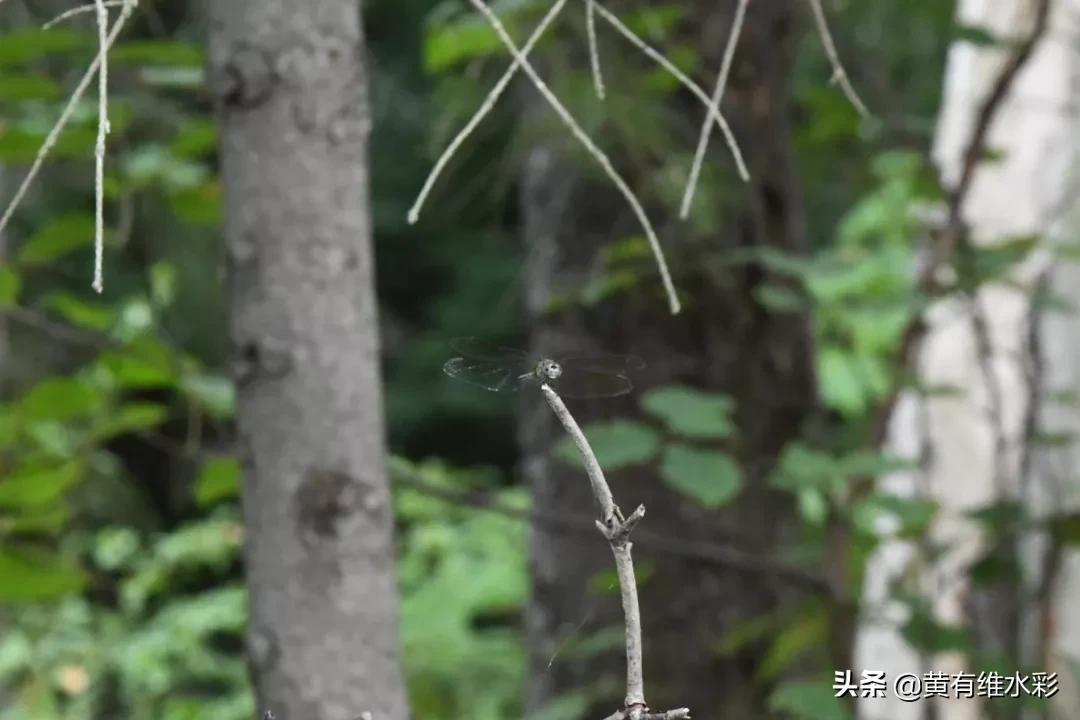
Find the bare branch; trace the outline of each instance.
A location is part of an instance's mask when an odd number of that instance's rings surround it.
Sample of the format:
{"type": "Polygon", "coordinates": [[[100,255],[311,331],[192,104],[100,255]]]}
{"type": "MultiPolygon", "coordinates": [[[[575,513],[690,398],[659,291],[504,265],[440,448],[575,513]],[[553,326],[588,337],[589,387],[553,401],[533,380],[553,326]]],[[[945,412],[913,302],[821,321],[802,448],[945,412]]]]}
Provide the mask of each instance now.
{"type": "Polygon", "coordinates": [[[511,80],[521,67],[522,59],[527,56],[565,5],[568,0],[556,0],[523,46],[519,57],[515,56],[511,64],[489,92],[480,107],[442,153],[427,177],[418,195],[408,213],[408,222],[413,225],[417,222],[422,208],[436,181],[452,158],[480,123],[491,111],[511,80]]]}
{"type": "MultiPolygon", "coordinates": [[[[728,38],[714,92],[708,104],[710,116],[713,112],[719,113],[719,108],[726,86],[733,60],[734,55],[744,22],[749,0],[739,0],[728,38]]],[[[708,116],[703,123],[698,144],[680,209],[680,217],[685,220],[688,216],[690,207],[704,159],[712,129],[713,128],[708,116]]]]}
{"type": "Polygon", "coordinates": [[[75,108],[88,88],[105,55],[117,39],[125,24],[137,5],[137,0],[126,0],[117,20],[108,35],[105,43],[93,60],[72,94],[68,102],[54,126],[39,149],[34,161],[0,219],[0,232],[4,231],[43,165],[46,158],[74,113],[75,108]]]}
{"type": "Polygon", "coordinates": [[[96,0],[97,22],[98,27],[100,66],[98,74],[98,129],[95,150],[95,206],[94,275],[92,285],[93,289],[100,294],[103,290],[104,215],[104,165],[106,149],[106,136],[110,130],[107,112],[108,102],[108,64],[107,59],[108,37],[108,14],[103,0],[96,0]]]}
{"type": "Polygon", "coordinates": [[[725,119],[703,89],[662,54],[646,43],[612,13],[598,3],[596,11],[620,33],[646,55],[664,68],[703,103],[707,109],[707,125],[714,121],[719,125],[735,161],[740,177],[744,181],[749,181],[749,173],[735,137],[725,119]]]}
{"type": "Polygon", "coordinates": [[[628,202],[644,230],[659,270],[671,313],[679,314],[681,307],[667,264],[654,229],[637,197],[626,182],[616,170],[608,157],[584,131],[570,113],[549,88],[514,42],[497,16],[483,0],[471,0],[472,4],[482,13],[495,30],[503,44],[514,56],[537,89],[575,137],[597,161],[628,202]]]}
{"type": "MultiPolygon", "coordinates": [[[[58,24],[75,16],[97,11],[96,3],[79,6],[65,11],[43,25],[41,29],[49,29],[58,24]]],[[[122,7],[126,0],[104,0],[103,4],[107,7],[122,7]]]]}
{"type": "Polygon", "coordinates": [[[546,400],[581,454],[594,496],[600,508],[600,518],[596,522],[597,527],[607,540],[614,555],[624,613],[627,671],[626,694],[623,710],[614,714],[612,718],[675,720],[689,717],[689,709],[683,708],[663,713],[650,713],[644,694],[643,665],[641,622],[636,580],[631,553],[630,534],[646,513],[642,504],[628,517],[624,517],[615,502],[602,470],[584,434],[563,401],[549,385],[543,383],[540,388],[546,400]]]}
{"type": "Polygon", "coordinates": [[[868,117],[869,113],[866,107],[855,91],[842,64],[828,25],[822,4],[822,0],[809,0],[813,13],[818,32],[824,48],[833,69],[832,81],[839,84],[847,98],[863,117],[868,117]]]}
{"type": "Polygon", "coordinates": [[[601,100],[605,100],[605,91],[599,55],[595,25],[595,15],[598,4],[596,0],[586,0],[586,30],[592,74],[596,95],[601,100]]]}

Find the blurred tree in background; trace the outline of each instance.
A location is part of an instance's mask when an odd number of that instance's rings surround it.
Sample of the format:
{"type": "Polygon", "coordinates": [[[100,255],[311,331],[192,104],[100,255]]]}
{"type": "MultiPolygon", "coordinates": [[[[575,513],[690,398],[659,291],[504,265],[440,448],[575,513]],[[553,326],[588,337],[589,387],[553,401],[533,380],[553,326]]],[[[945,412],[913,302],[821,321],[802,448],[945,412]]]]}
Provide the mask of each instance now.
{"type": "MultiPolygon", "coordinates": [[[[588,518],[585,480],[543,406],[527,395],[519,401],[448,383],[441,371],[451,337],[478,335],[525,347],[638,353],[650,363],[634,396],[574,406],[620,496],[649,508],[639,547],[648,691],[657,706],[690,705],[697,717],[850,718],[830,687],[832,672],[848,659],[862,563],[874,546],[873,519],[890,512],[917,538],[934,516],[931,503],[873,493],[849,502],[848,485],[897,467],[876,448],[876,409],[897,387],[891,362],[902,330],[925,301],[911,286],[925,232],[913,211],[942,198],[927,158],[950,41],[986,39],[954,23],[952,2],[827,2],[837,45],[874,117],[863,120],[829,79],[831,71],[804,3],[752,3],[723,106],[748,159],[752,181],[742,185],[721,142],[715,137],[688,222],[675,217],[704,109],[669,76],[602,25],[599,46],[608,94],[602,103],[593,94],[581,3],[574,3],[536,52],[537,66],[642,197],[659,230],[687,310],[668,316],[647,244],[624,202],[520,77],[452,161],[415,225],[406,215],[434,159],[472,113],[509,62],[494,33],[466,3],[437,0],[370,0],[363,4],[372,120],[370,195],[404,666],[412,716],[422,720],[603,717],[620,696],[622,638],[610,564],[599,538],[521,521],[529,513],[588,518]],[[838,554],[836,528],[849,530],[838,554]]],[[[207,69],[208,12],[203,3],[144,0],[111,54],[105,293],[91,292],[95,102],[84,98],[0,246],[0,720],[251,718],[258,714],[248,675],[236,406],[227,342],[219,139],[207,69]]],[[[40,28],[71,5],[50,0],[5,0],[0,11],[0,197],[9,198],[96,48],[93,12],[40,28]]],[[[608,7],[706,88],[716,73],[735,3],[625,1],[608,7]]],[[[550,4],[515,0],[492,4],[521,43],[550,4]]],[[[926,622],[908,638],[918,648],[935,648],[953,631],[926,622]]]]}

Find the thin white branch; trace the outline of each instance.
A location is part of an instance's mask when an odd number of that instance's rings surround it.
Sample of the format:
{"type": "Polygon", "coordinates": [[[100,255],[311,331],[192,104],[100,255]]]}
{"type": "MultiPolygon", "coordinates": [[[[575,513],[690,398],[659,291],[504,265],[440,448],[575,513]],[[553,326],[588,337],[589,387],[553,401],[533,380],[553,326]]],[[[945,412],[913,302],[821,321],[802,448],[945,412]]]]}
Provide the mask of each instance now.
{"type": "Polygon", "coordinates": [[[591,69],[596,95],[601,100],[605,100],[605,89],[599,55],[595,23],[595,16],[598,4],[596,0],[586,0],[586,29],[591,69]]]}
{"type": "Polygon", "coordinates": [[[627,672],[626,695],[623,709],[610,716],[609,720],[684,720],[690,718],[689,709],[683,708],[655,714],[648,710],[644,692],[641,618],[636,579],[631,552],[630,534],[646,513],[642,504],[629,516],[624,518],[614,501],[609,485],[587,439],[563,401],[549,385],[543,383],[540,388],[548,404],[579,450],[596,500],[600,510],[596,525],[607,540],[614,555],[624,613],[627,672]]]}
{"type": "Polygon", "coordinates": [[[714,121],[720,127],[734,158],[740,177],[744,181],[749,181],[749,173],[737,142],[728,124],[718,109],[718,104],[713,102],[700,86],[691,79],[661,53],[650,46],[602,5],[597,4],[597,12],[621,34],[651,59],[658,63],[703,103],[707,109],[706,125],[711,125],[710,120],[714,121]]]}
{"type": "Polygon", "coordinates": [[[24,198],[30,186],[40,171],[46,158],[73,114],[76,106],[88,88],[100,66],[104,55],[117,39],[124,25],[137,5],[137,0],[126,0],[119,16],[108,35],[104,46],[94,58],[76,87],[62,113],[42,144],[30,169],[0,218],[0,234],[5,230],[18,206],[24,198]]]}
{"type": "MultiPolygon", "coordinates": [[[[41,29],[48,29],[66,20],[81,14],[95,12],[97,8],[96,3],[76,7],[68,10],[57,16],[43,25],[41,29]]],[[[126,0],[106,0],[102,3],[107,7],[122,7],[126,0]]]]}
{"type": "Polygon", "coordinates": [[[106,137],[109,131],[109,124],[107,112],[108,102],[108,64],[107,59],[108,37],[108,12],[103,0],[96,0],[97,21],[99,40],[100,67],[98,74],[98,129],[95,150],[95,208],[94,273],[92,287],[99,294],[103,292],[104,213],[104,165],[106,149],[106,137]]]}
{"type": "Polygon", "coordinates": [[[809,0],[813,13],[818,32],[829,60],[833,68],[833,75],[831,81],[839,84],[847,98],[863,117],[869,117],[868,110],[854,89],[841,62],[840,58],[830,31],[822,4],[822,0],[809,0]]]}
{"type": "Polygon", "coordinates": [[[682,309],[656,234],[640,202],[627,183],[618,173],[605,153],[593,142],[545,83],[509,35],[501,21],[483,0],[471,0],[472,4],[482,13],[495,30],[503,44],[514,56],[537,89],[575,137],[600,164],[608,176],[624,196],[636,215],[644,230],[654,256],[669,303],[671,314],[677,314],[682,309]]]}
{"type": "MultiPolygon", "coordinates": [[[[418,195],[408,213],[408,223],[416,224],[423,206],[436,181],[452,158],[479,124],[491,111],[511,80],[522,66],[518,57],[514,57],[513,61],[488,94],[479,108],[462,129],[453,139],[440,156],[427,177],[418,195]]],[[[521,52],[522,57],[527,56],[565,5],[568,0],[557,0],[548,11],[527,41],[521,52]]]]}
{"type": "MultiPolygon", "coordinates": [[[[714,111],[718,113],[733,61],[734,55],[744,22],[749,0],[739,0],[733,20],[714,91],[709,103],[710,114],[714,111]]],[[[713,126],[707,117],[702,126],[698,144],[680,209],[680,217],[685,220],[688,216],[690,207],[695,192],[713,126]]]]}
{"type": "Polygon", "coordinates": [[[600,507],[600,519],[606,524],[616,517],[617,512],[611,491],[599,463],[586,438],[567,407],[555,391],[546,384],[542,384],[541,389],[549,405],[575,444],[580,454],[595,497],[600,507]]]}

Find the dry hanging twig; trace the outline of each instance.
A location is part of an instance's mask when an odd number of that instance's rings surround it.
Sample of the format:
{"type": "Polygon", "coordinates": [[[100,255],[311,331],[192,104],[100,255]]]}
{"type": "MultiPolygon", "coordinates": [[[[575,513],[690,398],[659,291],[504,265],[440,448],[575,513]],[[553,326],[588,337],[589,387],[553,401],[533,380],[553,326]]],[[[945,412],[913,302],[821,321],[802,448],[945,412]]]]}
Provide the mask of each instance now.
{"type": "Polygon", "coordinates": [[[749,173],[735,137],[728,124],[716,105],[710,99],[703,89],[699,86],[661,53],[647,44],[612,13],[598,3],[596,12],[648,57],[658,63],[704,104],[707,110],[706,124],[714,122],[719,126],[731,152],[741,179],[745,182],[749,180],[749,173]]]}
{"type": "Polygon", "coordinates": [[[848,99],[863,117],[869,117],[869,112],[851,84],[845,69],[842,64],[828,25],[822,4],[822,0],[809,0],[819,35],[828,58],[833,68],[832,82],[837,82],[848,99]]]}
{"type": "Polygon", "coordinates": [[[681,306],[664,256],[654,229],[637,197],[626,182],[616,170],[608,157],[584,131],[570,113],[549,88],[514,42],[497,16],[483,0],[471,0],[472,4],[482,13],[495,30],[504,46],[508,49],[537,89],[575,137],[600,164],[609,178],[626,198],[644,230],[659,270],[671,313],[676,314],[680,312],[681,306]]]}
{"type": "MultiPolygon", "coordinates": [[[[741,33],[749,0],[740,0],[735,13],[714,91],[708,105],[709,115],[714,112],[719,113],[719,109],[729,74],[738,40],[741,33]]],[[[680,216],[683,220],[687,218],[711,134],[712,126],[711,118],[707,116],[702,127],[690,174],[681,204],[680,216]]]]}
{"type": "MultiPolygon", "coordinates": [[[[511,64],[489,92],[480,107],[444,150],[428,175],[417,197],[408,212],[408,223],[415,224],[418,220],[420,212],[436,181],[457,151],[491,110],[521,66],[521,60],[516,55],[511,64]]],[[[521,58],[526,57],[531,51],[555,18],[566,4],[567,0],[557,0],[544,16],[521,50],[521,58]]]]}
{"type": "MultiPolygon", "coordinates": [[[[41,145],[29,170],[23,179],[0,219],[0,234],[4,231],[43,165],[46,158],[74,113],[75,108],[88,88],[95,75],[103,64],[108,51],[112,47],[130,16],[136,7],[138,0],[124,0],[123,5],[118,18],[104,40],[94,58],[76,87],[63,111],[41,145]]],[[[95,238],[95,243],[101,242],[99,238],[95,238]]],[[[101,129],[99,116],[99,134],[101,129]]]]}
{"type": "MultiPolygon", "coordinates": [[[[42,29],[49,29],[66,20],[81,14],[87,13],[96,12],[97,8],[97,3],[75,7],[65,11],[42,25],[42,29]]],[[[105,0],[101,3],[106,7],[122,7],[127,0],[105,0]]]]}
{"type": "Polygon", "coordinates": [[[605,100],[605,91],[599,56],[595,25],[595,17],[597,6],[597,0],[586,0],[586,30],[590,61],[596,95],[601,100],[605,100]]]}
{"type": "Polygon", "coordinates": [[[106,137],[110,130],[107,112],[108,102],[108,71],[107,54],[108,32],[108,14],[103,0],[96,0],[97,22],[99,38],[100,67],[98,74],[99,81],[98,110],[98,126],[95,150],[95,207],[94,274],[92,284],[93,289],[100,294],[103,290],[104,211],[104,166],[106,147],[106,137]]]}
{"type": "Polygon", "coordinates": [[[567,407],[555,391],[545,383],[540,388],[546,400],[565,430],[570,435],[582,458],[594,497],[599,505],[599,518],[596,522],[597,527],[607,540],[614,555],[624,614],[627,669],[626,692],[624,706],[606,720],[681,720],[690,718],[689,708],[681,708],[659,713],[650,713],[644,693],[641,622],[636,580],[632,561],[630,536],[634,528],[644,516],[645,508],[641,504],[629,517],[624,517],[616,504],[601,467],[586,438],[567,407]]]}

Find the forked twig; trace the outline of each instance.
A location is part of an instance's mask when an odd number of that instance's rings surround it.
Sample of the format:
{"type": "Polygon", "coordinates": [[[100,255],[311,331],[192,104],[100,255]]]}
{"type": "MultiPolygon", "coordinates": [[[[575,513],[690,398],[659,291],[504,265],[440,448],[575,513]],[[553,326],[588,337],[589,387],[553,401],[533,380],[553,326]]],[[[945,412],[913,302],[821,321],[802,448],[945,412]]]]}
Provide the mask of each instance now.
{"type": "Polygon", "coordinates": [[[555,391],[546,383],[539,386],[545,399],[576,446],[582,458],[594,496],[599,506],[599,518],[596,522],[597,527],[607,540],[614,555],[624,613],[627,671],[626,692],[624,708],[609,716],[608,720],[679,720],[691,717],[686,707],[660,713],[650,713],[644,693],[641,620],[636,581],[631,553],[632,545],[629,538],[634,528],[646,513],[642,504],[629,517],[624,517],[615,502],[600,465],[586,438],[567,407],[555,391]]]}
{"type": "MultiPolygon", "coordinates": [[[[708,104],[710,116],[714,111],[718,114],[732,64],[735,51],[743,26],[749,0],[739,0],[732,23],[713,94],[708,104]]],[[[689,178],[684,193],[680,210],[680,217],[685,220],[688,216],[689,210],[696,187],[713,127],[709,116],[703,123],[689,178]]]]}
{"type": "Polygon", "coordinates": [[[847,98],[863,117],[869,117],[868,110],[852,86],[841,61],[829,28],[821,0],[809,0],[813,13],[818,32],[827,56],[833,68],[832,81],[838,83],[847,98]]]}
{"type": "Polygon", "coordinates": [[[85,93],[103,61],[106,54],[118,37],[128,19],[136,7],[138,0],[125,0],[118,18],[75,89],[57,121],[41,145],[29,170],[23,179],[0,219],[0,234],[4,231],[43,165],[46,158],[74,113],[75,108],[85,93]]]}
{"type": "Polygon", "coordinates": [[[680,312],[681,306],[656,233],[639,200],[626,182],[615,169],[609,158],[584,131],[570,113],[549,88],[514,42],[497,16],[483,0],[469,0],[482,13],[495,30],[503,44],[511,53],[537,89],[575,137],[602,167],[609,178],[624,196],[637,217],[644,230],[659,270],[671,313],[676,314],[680,312]]]}
{"type": "Polygon", "coordinates": [[[556,0],[537,26],[521,50],[521,58],[515,56],[511,64],[489,92],[479,108],[444,150],[429,173],[417,197],[408,212],[408,223],[415,224],[418,220],[420,212],[435,183],[456,152],[464,143],[483,119],[491,112],[497,101],[521,66],[522,58],[527,56],[565,5],[568,0],[556,0]]]}
{"type": "Polygon", "coordinates": [[[717,123],[723,134],[735,161],[740,177],[744,182],[749,180],[749,173],[735,137],[724,117],[702,88],[691,79],[661,53],[650,46],[602,5],[597,4],[596,12],[628,40],[647,56],[659,64],[702,102],[707,109],[706,124],[717,123]]]}

